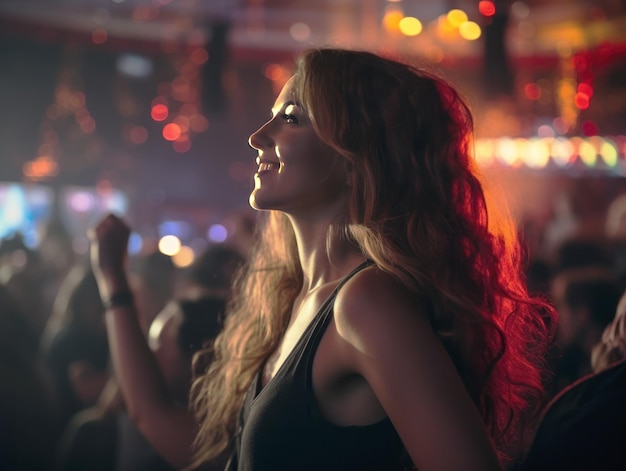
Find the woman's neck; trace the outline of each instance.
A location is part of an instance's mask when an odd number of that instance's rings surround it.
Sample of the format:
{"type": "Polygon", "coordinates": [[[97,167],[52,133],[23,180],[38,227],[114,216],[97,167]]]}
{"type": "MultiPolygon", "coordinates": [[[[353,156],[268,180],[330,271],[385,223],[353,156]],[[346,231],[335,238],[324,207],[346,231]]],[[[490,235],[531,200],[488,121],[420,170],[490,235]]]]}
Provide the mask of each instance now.
{"type": "Polygon", "coordinates": [[[342,278],[360,263],[366,259],[357,246],[346,237],[338,226],[327,221],[320,224],[307,224],[292,221],[298,248],[299,257],[303,274],[303,294],[326,284],[342,278]]]}

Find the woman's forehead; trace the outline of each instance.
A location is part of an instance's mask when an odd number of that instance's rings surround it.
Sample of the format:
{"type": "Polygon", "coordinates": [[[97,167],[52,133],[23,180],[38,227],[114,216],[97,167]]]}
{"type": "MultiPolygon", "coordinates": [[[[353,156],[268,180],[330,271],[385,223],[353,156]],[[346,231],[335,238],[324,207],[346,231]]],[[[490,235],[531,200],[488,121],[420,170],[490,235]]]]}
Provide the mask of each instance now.
{"type": "Polygon", "coordinates": [[[274,108],[278,107],[282,107],[283,104],[289,102],[295,102],[295,90],[294,77],[291,77],[284,85],[275,101],[275,105],[274,108]]]}

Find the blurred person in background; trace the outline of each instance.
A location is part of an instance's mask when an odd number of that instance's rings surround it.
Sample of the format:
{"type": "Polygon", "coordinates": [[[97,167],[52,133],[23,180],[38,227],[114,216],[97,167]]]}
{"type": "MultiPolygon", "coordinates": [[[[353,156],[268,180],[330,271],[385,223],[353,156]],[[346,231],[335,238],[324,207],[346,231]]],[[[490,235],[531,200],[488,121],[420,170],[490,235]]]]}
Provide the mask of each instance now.
{"type": "Polygon", "coordinates": [[[174,292],[176,268],[173,263],[171,257],[156,250],[138,254],[130,258],[128,265],[130,286],[134,294],[140,318],[142,329],[146,335],[149,327],[156,316],[172,297],[174,292]]]}
{"type": "Polygon", "coordinates": [[[193,299],[208,295],[218,296],[227,299],[230,295],[232,282],[234,275],[244,262],[244,258],[238,250],[227,246],[219,245],[212,245],[205,249],[183,273],[181,285],[178,289],[181,297],[193,299]]]}
{"type": "Polygon", "coordinates": [[[606,216],[605,226],[606,238],[612,254],[614,268],[619,279],[623,287],[626,288],[626,193],[616,197],[609,205],[606,216]]]}
{"type": "Polygon", "coordinates": [[[626,353],[626,291],[621,296],[612,321],[604,330],[601,340],[592,350],[591,361],[593,373],[583,377],[562,389],[548,405],[541,418],[534,438],[520,471],[545,471],[560,470],[577,471],[600,470],[626,470],[626,455],[623,450],[626,437],[626,353]]]}
{"type": "Polygon", "coordinates": [[[46,292],[47,300],[51,301],[55,298],[61,284],[74,266],[78,262],[72,246],[72,240],[67,228],[59,216],[55,216],[46,223],[41,232],[40,240],[38,246],[38,253],[40,254],[43,271],[47,283],[46,292]]]}
{"type": "MultiPolygon", "coordinates": [[[[195,431],[191,413],[187,409],[188,398],[192,375],[192,358],[195,353],[212,341],[221,329],[225,304],[224,299],[214,296],[205,296],[195,299],[171,300],[155,318],[149,328],[147,342],[152,354],[141,368],[152,373],[156,384],[145,384],[159,400],[154,402],[148,397],[140,396],[142,391],[124,388],[127,383],[121,375],[120,380],[123,404],[115,404],[104,400],[96,407],[87,410],[76,416],[64,436],[58,459],[58,471],[167,471],[178,469],[186,456],[188,461],[191,452],[190,447],[195,431]],[[187,416],[190,420],[181,420],[180,415],[187,416]]],[[[118,343],[124,343],[125,339],[112,338],[114,353],[118,343]]],[[[143,376],[143,372],[135,371],[136,376],[143,376]]],[[[199,364],[210,359],[199,359],[199,364]]],[[[124,371],[115,370],[123,376],[124,371]]]]}
{"type": "Polygon", "coordinates": [[[555,360],[551,391],[553,394],[592,372],[591,360],[592,350],[600,341],[604,330],[614,317],[622,290],[614,274],[609,270],[598,267],[564,270],[552,280],[551,295],[559,314],[558,333],[556,340],[559,353],[555,360]]]}
{"type": "Polygon", "coordinates": [[[38,250],[27,248],[22,237],[19,233],[4,239],[0,243],[0,281],[18,304],[21,311],[35,333],[37,337],[41,336],[49,314],[49,306],[46,292],[48,282],[42,259],[38,250]]]}
{"type": "Polygon", "coordinates": [[[41,353],[54,381],[63,424],[67,423],[71,417],[79,411],[95,404],[110,377],[109,368],[109,352],[104,321],[104,308],[100,298],[95,276],[88,263],[80,263],[76,264],[67,274],[60,287],[54,302],[51,313],[43,333],[40,346],[41,353]]]}
{"type": "Polygon", "coordinates": [[[57,413],[57,407],[51,382],[41,362],[38,352],[38,334],[28,322],[27,318],[5,287],[0,285],[0,469],[10,471],[49,471],[61,427],[57,413]]]}
{"type": "Polygon", "coordinates": [[[591,354],[591,364],[593,371],[597,373],[617,362],[626,359],[626,291],[624,291],[618,303],[614,317],[604,331],[600,340],[594,347],[591,354]]]}
{"type": "Polygon", "coordinates": [[[247,258],[254,241],[257,222],[256,214],[250,207],[249,209],[234,212],[227,216],[223,222],[228,232],[228,236],[224,244],[240,253],[242,257],[247,258]]]}

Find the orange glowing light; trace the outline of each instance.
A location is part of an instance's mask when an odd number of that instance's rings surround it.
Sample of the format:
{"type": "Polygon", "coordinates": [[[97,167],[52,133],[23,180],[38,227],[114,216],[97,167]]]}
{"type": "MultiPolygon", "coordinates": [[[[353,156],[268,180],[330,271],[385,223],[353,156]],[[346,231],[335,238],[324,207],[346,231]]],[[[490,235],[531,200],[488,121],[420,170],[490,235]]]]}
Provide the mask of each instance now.
{"type": "Polygon", "coordinates": [[[265,68],[264,73],[267,78],[273,81],[277,81],[281,79],[284,74],[284,70],[280,65],[276,64],[270,64],[265,68]]]}
{"type": "Polygon", "coordinates": [[[404,16],[401,10],[395,9],[389,9],[385,14],[383,18],[383,25],[387,31],[392,32],[399,32],[399,24],[404,16]]]}
{"type": "Polygon", "coordinates": [[[584,94],[585,93],[577,92],[574,98],[574,102],[577,108],[578,108],[582,110],[589,108],[590,103],[590,99],[588,95],[584,94]]]}
{"type": "Polygon", "coordinates": [[[175,123],[170,123],[165,125],[163,129],[162,134],[165,139],[169,141],[174,141],[178,139],[181,135],[182,131],[179,125],[175,123]]]}
{"type": "Polygon", "coordinates": [[[485,16],[490,17],[494,15],[496,11],[496,9],[495,5],[492,1],[486,0],[482,1],[480,1],[478,7],[480,13],[485,16]]]}
{"type": "Polygon", "coordinates": [[[151,116],[153,120],[158,121],[163,121],[168,118],[169,112],[169,111],[166,105],[162,104],[156,104],[152,106],[151,111],[151,116]]]}
{"type": "Polygon", "coordinates": [[[23,166],[23,173],[25,177],[35,181],[41,180],[55,176],[58,174],[58,166],[55,160],[48,156],[41,156],[32,161],[25,162],[23,166]]]}

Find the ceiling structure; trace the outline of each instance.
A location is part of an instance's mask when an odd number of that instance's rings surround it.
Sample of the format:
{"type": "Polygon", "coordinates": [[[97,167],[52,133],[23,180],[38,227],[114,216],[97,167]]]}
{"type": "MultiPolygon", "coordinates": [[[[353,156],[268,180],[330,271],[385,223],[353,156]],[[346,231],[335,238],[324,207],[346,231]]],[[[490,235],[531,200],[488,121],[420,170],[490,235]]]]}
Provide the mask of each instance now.
{"type": "MultiPolygon", "coordinates": [[[[29,180],[27,170],[56,170],[41,182],[51,185],[96,185],[106,182],[125,190],[148,225],[157,219],[197,211],[201,220],[219,218],[220,210],[246,206],[254,155],[247,145],[247,136],[265,119],[277,87],[286,77],[295,52],[310,46],[334,45],[394,52],[422,58],[459,79],[458,85],[471,96],[488,82],[484,67],[488,44],[495,45],[501,60],[511,59],[519,81],[562,83],[561,57],[575,52],[593,51],[608,44],[626,58],[626,7],[622,0],[494,0],[497,15],[508,12],[501,31],[493,38],[494,18],[480,13],[477,0],[0,0],[0,59],[4,65],[0,80],[0,164],[1,180],[29,180]],[[170,117],[179,117],[192,108],[201,125],[187,140],[170,142],[162,136],[162,122],[151,118],[151,106],[163,98],[163,83],[170,91],[170,117]],[[482,36],[475,40],[464,39],[448,20],[448,12],[454,9],[463,11],[467,20],[482,27],[482,36]],[[84,103],[58,119],[59,96],[67,92],[84,103]],[[186,99],[172,100],[171,93],[181,78],[192,84],[192,92],[186,99]],[[412,17],[420,22],[421,32],[406,34],[398,27],[401,17],[412,17]],[[194,49],[207,49],[208,63],[189,61],[194,49]],[[212,101],[206,99],[224,97],[225,105],[212,101]],[[191,70],[196,80],[182,76],[191,70]],[[51,158],[45,153],[56,148],[51,158]]],[[[486,122],[491,133],[515,135],[526,121],[554,113],[555,104],[524,101],[522,111],[504,106],[484,111],[477,105],[479,122],[486,122]]],[[[593,112],[610,116],[608,121],[625,123],[626,100],[608,92],[593,99],[606,101],[593,112]]]]}
{"type": "MultiPolygon", "coordinates": [[[[385,46],[397,48],[418,54],[433,47],[445,47],[445,53],[455,55],[474,55],[481,52],[476,43],[447,40],[441,37],[441,27],[437,28],[438,19],[453,8],[466,11],[470,20],[478,22],[485,20],[478,10],[479,0],[290,0],[8,0],[3,0],[0,4],[0,19],[20,26],[55,28],[89,35],[96,29],[105,29],[111,39],[122,38],[139,42],[157,43],[171,37],[201,42],[206,39],[208,25],[223,21],[230,25],[229,42],[233,49],[287,51],[300,49],[309,45],[338,44],[348,47],[375,48],[385,46]],[[418,18],[424,27],[422,33],[411,39],[385,31],[384,18],[389,9],[400,10],[404,15],[418,18]]],[[[585,1],[581,0],[532,0],[511,2],[507,0],[494,2],[497,12],[508,10],[511,24],[507,35],[512,55],[556,53],[557,42],[569,41],[574,48],[592,47],[603,41],[626,41],[626,8],[620,0],[585,1]]]]}

